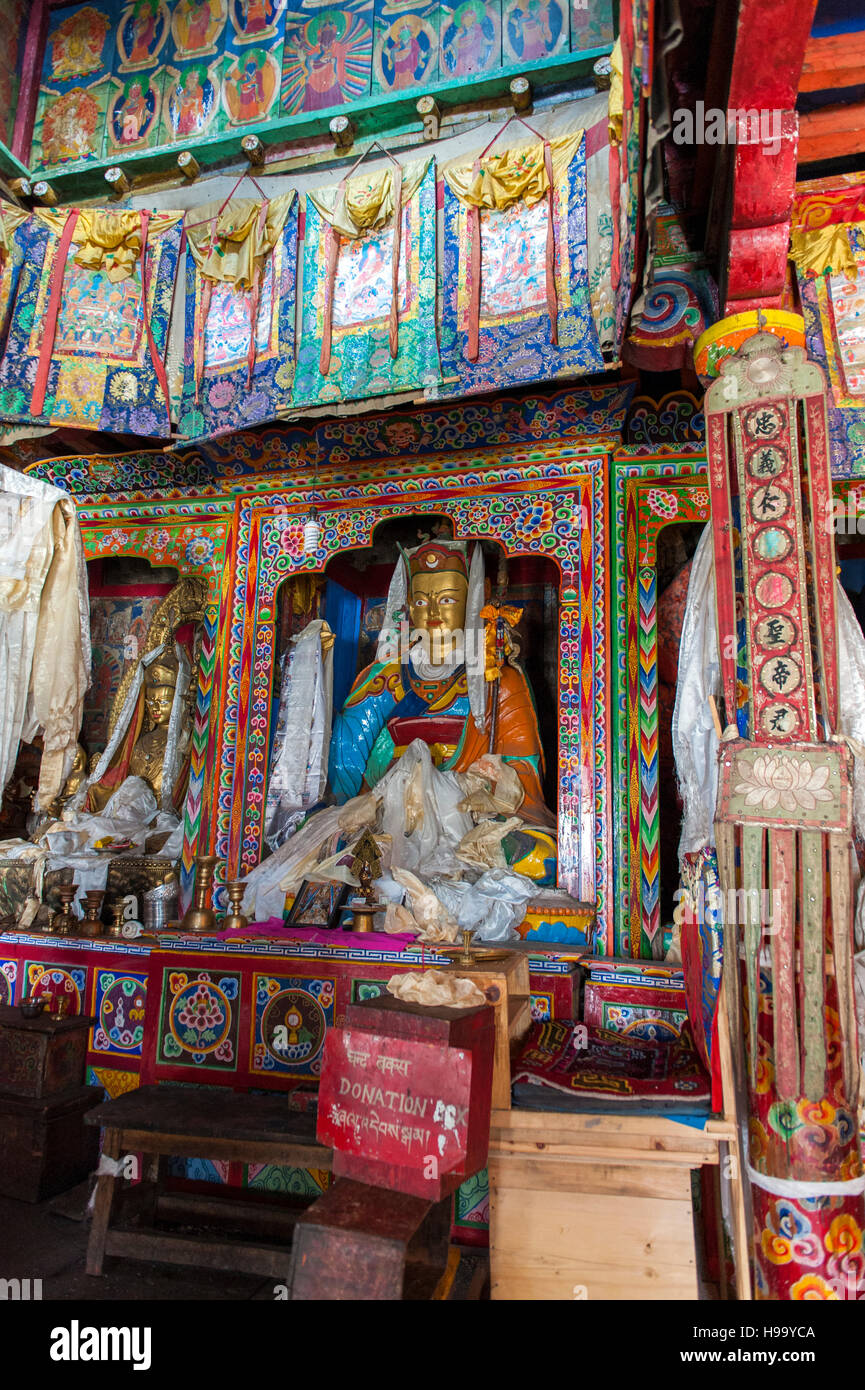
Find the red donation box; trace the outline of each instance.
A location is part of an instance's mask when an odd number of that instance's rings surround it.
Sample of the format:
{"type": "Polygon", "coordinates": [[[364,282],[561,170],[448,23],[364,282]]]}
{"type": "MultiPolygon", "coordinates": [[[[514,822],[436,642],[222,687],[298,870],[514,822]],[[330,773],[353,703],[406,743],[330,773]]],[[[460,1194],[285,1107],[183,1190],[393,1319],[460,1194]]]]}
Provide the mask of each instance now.
{"type": "Polygon", "coordinates": [[[333,1149],[333,1174],[436,1201],[454,1192],[465,1179],[486,1167],[489,1138],[494,1044],[494,1009],[487,1005],[471,1009],[431,1008],[385,996],[348,1007],[345,1026],[331,1029],[326,1037],[320,1086],[317,1133],[319,1141],[333,1149]]]}

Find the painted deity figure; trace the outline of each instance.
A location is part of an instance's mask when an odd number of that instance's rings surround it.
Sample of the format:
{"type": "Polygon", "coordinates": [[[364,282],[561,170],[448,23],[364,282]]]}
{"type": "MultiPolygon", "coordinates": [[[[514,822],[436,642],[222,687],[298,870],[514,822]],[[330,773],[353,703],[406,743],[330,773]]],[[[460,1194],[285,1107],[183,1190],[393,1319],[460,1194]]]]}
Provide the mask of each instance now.
{"type": "Polygon", "coordinates": [[[523,60],[539,60],[547,56],[552,49],[555,39],[551,23],[551,7],[542,0],[529,0],[525,6],[518,5],[511,13],[508,20],[509,34],[512,44],[523,60]]]}
{"type": "Polygon", "coordinates": [[[244,64],[242,74],[238,84],[241,118],[245,121],[253,120],[262,113],[265,97],[263,72],[252,54],[251,54],[244,64]]]}
{"type": "Polygon", "coordinates": [[[491,36],[487,31],[492,28],[484,13],[482,7],[470,1],[457,9],[454,15],[454,29],[444,43],[445,54],[454,76],[468,76],[487,68],[492,50],[491,36]]]}
{"type": "Polygon", "coordinates": [[[87,157],[95,152],[95,135],[100,116],[99,106],[91,94],[80,88],[75,88],[60,96],[46,107],[42,131],[42,147],[44,159],[51,164],[87,157]]]}
{"type": "Polygon", "coordinates": [[[219,29],[221,18],[218,3],[214,0],[187,0],[178,7],[176,19],[184,56],[201,53],[210,48],[219,29]]]}
{"type": "Polygon", "coordinates": [[[410,21],[415,18],[410,16],[408,20],[396,22],[393,26],[385,48],[386,67],[385,74],[390,67],[391,87],[395,90],[401,90],[412,86],[423,77],[427,64],[430,50],[428,40],[424,37],[427,44],[426,49],[421,45],[419,32],[410,21]]]}
{"type": "Polygon", "coordinates": [[[394,658],[389,652],[360,673],[334,725],[329,762],[331,783],[340,801],[373,787],[416,738],[428,745],[433,763],[443,771],[463,772],[486,753],[500,754],[518,775],[525,796],[517,814],[529,825],[549,828],[555,821],[544,802],[541,783],[544,761],[535,707],[525,674],[515,666],[504,664],[496,682],[485,682],[483,631],[483,560],[478,547],[469,569],[464,543],[433,540],[403,554],[387,601],[391,621],[394,605],[404,595],[417,640],[394,658]],[[485,702],[487,685],[493,687],[494,710],[478,710],[478,695],[485,702]]]}
{"type": "Polygon", "coordinates": [[[121,143],[135,143],[145,134],[151,118],[152,112],[144,93],[140,82],[133,82],[130,86],[128,94],[118,111],[115,119],[119,122],[121,129],[121,143]]]}
{"type": "Polygon", "coordinates": [[[342,104],[344,99],[343,92],[347,80],[345,46],[340,42],[341,32],[328,11],[320,20],[316,39],[311,32],[312,43],[305,43],[307,81],[303,110],[319,110],[342,104]]]}
{"type": "Polygon", "coordinates": [[[51,50],[51,75],[54,80],[63,80],[99,72],[102,67],[102,50],[110,25],[108,17],[91,8],[73,14],[63,21],[48,42],[51,50]]]}
{"type": "Polygon", "coordinates": [[[174,123],[177,136],[194,135],[204,128],[206,117],[206,96],[198,68],[190,68],[183,75],[182,84],[178,84],[172,96],[170,111],[174,123]]]}
{"type": "Polygon", "coordinates": [[[127,667],[114,698],[108,728],[108,743],[103,753],[96,756],[88,779],[78,792],[72,807],[100,812],[128,777],[141,778],[152,789],[159,807],[168,811],[181,804],[188,771],[187,749],[191,727],[189,655],[175,639],[176,629],[190,621],[201,622],[203,583],[199,578],[184,577],[160,604],[149,627],[142,658],[127,667]]]}
{"type": "Polygon", "coordinates": [[[157,0],[140,0],[133,12],[130,34],[133,40],[128,60],[132,64],[146,63],[152,56],[152,49],[157,36],[159,21],[159,12],[157,0]]]}
{"type": "Polygon", "coordinates": [[[272,23],[276,6],[266,0],[242,0],[238,7],[243,27],[242,32],[246,35],[258,35],[267,29],[272,23]]]}

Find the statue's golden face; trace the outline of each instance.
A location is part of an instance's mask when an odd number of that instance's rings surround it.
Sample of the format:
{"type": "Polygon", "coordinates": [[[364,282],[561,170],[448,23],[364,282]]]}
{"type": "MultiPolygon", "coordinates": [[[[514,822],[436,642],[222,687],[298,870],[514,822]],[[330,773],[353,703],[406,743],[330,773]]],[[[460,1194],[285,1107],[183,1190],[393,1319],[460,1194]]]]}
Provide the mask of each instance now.
{"type": "Polygon", "coordinates": [[[452,571],[424,573],[413,576],[411,585],[410,612],[412,625],[418,629],[440,634],[460,632],[465,625],[468,585],[464,577],[452,571]]]}
{"type": "Polygon", "coordinates": [[[146,686],[145,701],[148,714],[155,726],[165,726],[169,723],[174,697],[174,688],[169,686],[146,686]]]}

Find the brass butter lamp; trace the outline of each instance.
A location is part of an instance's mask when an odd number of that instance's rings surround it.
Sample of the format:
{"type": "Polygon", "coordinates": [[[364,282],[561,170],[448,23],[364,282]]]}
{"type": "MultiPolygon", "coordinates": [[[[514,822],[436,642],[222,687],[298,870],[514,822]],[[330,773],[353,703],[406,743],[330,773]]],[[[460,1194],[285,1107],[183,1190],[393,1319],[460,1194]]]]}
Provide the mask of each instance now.
{"type": "Polygon", "coordinates": [[[249,925],[249,920],[242,912],[241,907],[246,885],[243,880],[232,880],[225,885],[229,902],[229,910],[222,922],[222,930],[239,930],[249,925]]]}
{"type": "Polygon", "coordinates": [[[217,855],[203,855],[196,858],[196,873],[193,905],[187,910],[181,925],[181,931],[190,934],[213,934],[216,930],[216,917],[211,905],[212,887],[217,855]]]}

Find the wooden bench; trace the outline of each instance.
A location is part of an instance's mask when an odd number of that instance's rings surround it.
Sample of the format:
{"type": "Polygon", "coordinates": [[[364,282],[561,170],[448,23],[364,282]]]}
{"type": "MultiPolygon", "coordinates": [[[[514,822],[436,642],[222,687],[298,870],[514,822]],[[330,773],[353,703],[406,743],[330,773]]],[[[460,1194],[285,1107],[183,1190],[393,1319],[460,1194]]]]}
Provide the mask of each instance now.
{"type": "Polygon", "coordinates": [[[331,1170],[331,1151],[315,1141],[315,1114],[291,1112],[286,1095],[243,1095],[224,1089],[198,1089],[161,1084],[142,1087],[94,1108],[86,1116],[86,1123],[104,1128],[103,1157],[116,1161],[128,1155],[141,1155],[141,1181],[133,1186],[123,1173],[99,1173],[87,1259],[87,1274],[100,1276],[105,1255],[239,1271],[285,1278],[288,1271],[291,1232],[298,1215],[292,1211],[241,1201],[174,1197],[164,1192],[165,1162],[171,1156],[331,1170]],[[156,1229],[155,1220],[182,1209],[219,1224],[232,1223],[287,1237],[285,1244],[231,1240],[209,1235],[189,1235],[156,1229]]]}

